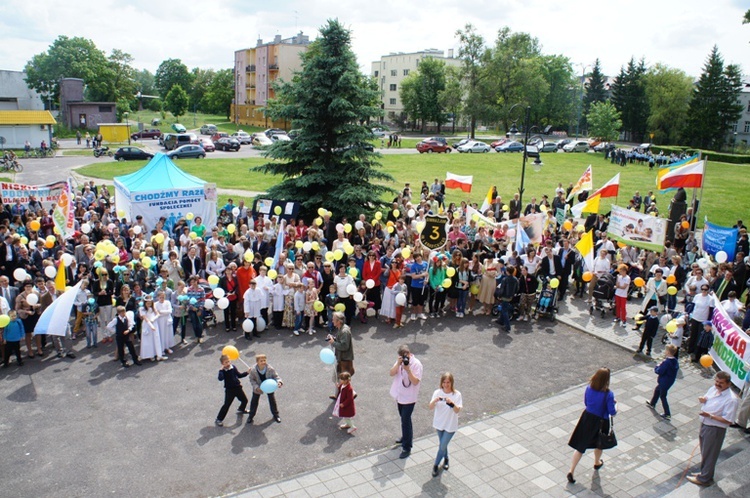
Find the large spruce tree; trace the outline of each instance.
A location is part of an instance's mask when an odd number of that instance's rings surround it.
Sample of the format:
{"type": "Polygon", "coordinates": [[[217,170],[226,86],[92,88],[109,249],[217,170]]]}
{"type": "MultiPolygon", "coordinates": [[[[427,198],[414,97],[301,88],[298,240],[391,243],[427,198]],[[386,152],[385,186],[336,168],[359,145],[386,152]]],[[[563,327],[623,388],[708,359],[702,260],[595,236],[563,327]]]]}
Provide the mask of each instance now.
{"type": "Polygon", "coordinates": [[[299,135],[292,141],[275,143],[266,154],[275,161],[254,168],[255,171],[283,176],[282,182],[268,189],[268,198],[300,202],[303,216],[312,217],[321,206],[333,212],[336,219],[345,216],[352,220],[360,213],[371,211],[386,194],[395,192],[382,183],[394,180],[391,176],[380,170],[379,154],[373,152],[368,142],[374,137],[366,122],[381,114],[377,89],[369,79],[360,73],[355,56],[350,46],[351,36],[338,20],[330,20],[321,30],[321,37],[314,41],[302,56],[302,70],[289,82],[277,84],[277,98],[270,102],[267,111],[272,120],[286,120],[299,130],[299,135]]]}
{"type": "Polygon", "coordinates": [[[648,100],[646,95],[645,82],[646,67],[643,58],[638,63],[632,57],[626,68],[622,68],[618,76],[614,79],[611,90],[612,94],[611,100],[621,114],[622,124],[622,130],[625,134],[625,140],[641,142],[645,139],[649,109],[648,100]]]}
{"type": "Polygon", "coordinates": [[[594,103],[607,101],[608,97],[608,93],[605,86],[606,82],[606,77],[602,74],[600,60],[597,58],[585,84],[585,92],[583,98],[583,109],[581,121],[582,128],[586,128],[587,118],[591,107],[594,103]]]}

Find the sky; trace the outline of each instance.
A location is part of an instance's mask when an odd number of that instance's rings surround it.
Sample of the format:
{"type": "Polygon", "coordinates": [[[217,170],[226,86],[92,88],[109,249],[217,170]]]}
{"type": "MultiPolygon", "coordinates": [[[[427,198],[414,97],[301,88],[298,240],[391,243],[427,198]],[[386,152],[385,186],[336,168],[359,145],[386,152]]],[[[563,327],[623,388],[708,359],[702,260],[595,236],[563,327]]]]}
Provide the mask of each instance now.
{"type": "Polygon", "coordinates": [[[337,18],[352,31],[352,47],[362,71],[369,74],[371,62],[392,52],[414,52],[429,48],[459,51],[455,32],[471,22],[489,45],[494,43],[498,29],[507,26],[514,32],[526,32],[539,39],[544,53],[568,56],[577,71],[588,71],[597,57],[606,76],[615,76],[631,57],[644,58],[648,66],[659,63],[684,70],[689,75],[698,77],[712,46],[717,45],[726,63],[741,64],[744,75],[750,75],[750,25],[742,25],[743,14],[750,6],[749,0],[605,0],[568,0],[561,2],[538,0],[481,0],[413,2],[401,0],[280,0],[273,2],[226,0],[204,2],[127,0],[64,0],[3,0],[0,4],[0,70],[21,70],[32,56],[45,51],[59,35],[86,37],[107,53],[116,48],[133,55],[134,67],[155,72],[162,60],[178,57],[190,68],[232,68],[234,50],[254,47],[259,37],[268,42],[277,34],[286,39],[301,31],[313,38],[328,19],[337,18]]]}

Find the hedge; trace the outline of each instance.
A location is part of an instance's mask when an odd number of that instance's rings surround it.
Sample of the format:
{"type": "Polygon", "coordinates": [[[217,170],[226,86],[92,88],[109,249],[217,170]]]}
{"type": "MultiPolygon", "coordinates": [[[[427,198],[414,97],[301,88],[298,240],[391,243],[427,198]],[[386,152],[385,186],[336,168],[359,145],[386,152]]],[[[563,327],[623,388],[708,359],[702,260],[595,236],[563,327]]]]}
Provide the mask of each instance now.
{"type": "Polygon", "coordinates": [[[675,146],[654,146],[650,149],[656,154],[663,152],[667,155],[674,153],[680,154],[684,152],[691,155],[698,153],[702,153],[704,157],[708,155],[710,161],[714,161],[735,164],[750,164],[750,155],[730,154],[707,150],[693,149],[694,148],[675,146]]]}

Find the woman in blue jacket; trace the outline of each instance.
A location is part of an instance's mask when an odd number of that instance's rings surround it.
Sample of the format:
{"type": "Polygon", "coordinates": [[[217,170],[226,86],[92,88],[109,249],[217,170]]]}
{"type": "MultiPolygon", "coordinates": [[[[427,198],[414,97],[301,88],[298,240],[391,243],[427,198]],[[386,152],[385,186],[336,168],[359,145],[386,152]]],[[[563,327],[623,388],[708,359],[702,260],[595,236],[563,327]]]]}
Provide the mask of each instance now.
{"type": "Polygon", "coordinates": [[[666,420],[671,420],[671,414],[667,399],[667,393],[674,383],[676,379],[679,368],[678,360],[675,356],[678,350],[677,346],[671,344],[666,346],[665,350],[666,356],[664,361],[654,368],[655,372],[658,376],[657,383],[652,399],[646,402],[650,409],[655,409],[657,400],[660,398],[664,412],[661,416],[666,420]]]}
{"type": "Polygon", "coordinates": [[[581,415],[568,444],[574,451],[570,472],[566,475],[569,483],[575,483],[574,474],[575,469],[581,458],[587,449],[594,449],[594,470],[600,469],[605,463],[601,460],[602,450],[599,440],[599,432],[609,432],[609,417],[616,415],[616,404],[614,393],[609,389],[610,377],[610,369],[601,367],[591,378],[585,392],[585,410],[581,415]]]}

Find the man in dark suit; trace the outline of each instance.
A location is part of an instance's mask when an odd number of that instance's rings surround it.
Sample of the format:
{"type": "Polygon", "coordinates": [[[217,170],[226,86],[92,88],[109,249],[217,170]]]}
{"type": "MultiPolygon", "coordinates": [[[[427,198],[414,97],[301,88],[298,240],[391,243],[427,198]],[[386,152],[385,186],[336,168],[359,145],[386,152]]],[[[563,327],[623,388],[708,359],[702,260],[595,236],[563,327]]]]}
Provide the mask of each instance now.
{"type": "Polygon", "coordinates": [[[11,278],[16,267],[18,256],[13,246],[13,239],[12,235],[6,232],[4,238],[4,242],[0,244],[0,274],[4,275],[11,278]]]}
{"type": "Polygon", "coordinates": [[[16,299],[19,293],[18,287],[8,285],[10,282],[8,276],[2,275],[4,276],[0,276],[0,296],[4,297],[8,304],[10,310],[16,309],[15,308],[16,299]]]}
{"type": "Polygon", "coordinates": [[[713,284],[712,289],[719,301],[727,300],[729,292],[734,291],[736,294],[738,290],[738,286],[734,278],[733,272],[731,269],[727,269],[724,274],[724,278],[717,278],[713,284]]]}
{"type": "Polygon", "coordinates": [[[566,292],[569,284],[569,280],[575,264],[576,258],[575,250],[572,248],[568,239],[563,239],[562,246],[559,250],[558,253],[561,265],[561,276],[559,277],[560,283],[558,290],[560,301],[564,298],[566,292]]]}
{"type": "Polygon", "coordinates": [[[543,275],[551,279],[556,277],[559,280],[562,273],[562,267],[560,257],[554,253],[552,247],[547,246],[544,250],[544,257],[541,262],[539,272],[543,275]]]}
{"type": "Polygon", "coordinates": [[[525,207],[524,211],[524,215],[527,215],[539,212],[540,208],[540,206],[536,199],[537,198],[532,198],[531,202],[525,207]]]}
{"type": "Polygon", "coordinates": [[[188,251],[188,254],[182,258],[181,264],[185,273],[186,279],[193,275],[201,277],[203,269],[203,264],[201,258],[197,256],[197,251],[195,247],[191,247],[188,251]]]}
{"type": "Polygon", "coordinates": [[[515,219],[519,218],[521,209],[520,199],[519,198],[519,194],[514,194],[513,198],[509,203],[509,219],[515,219]]]}

